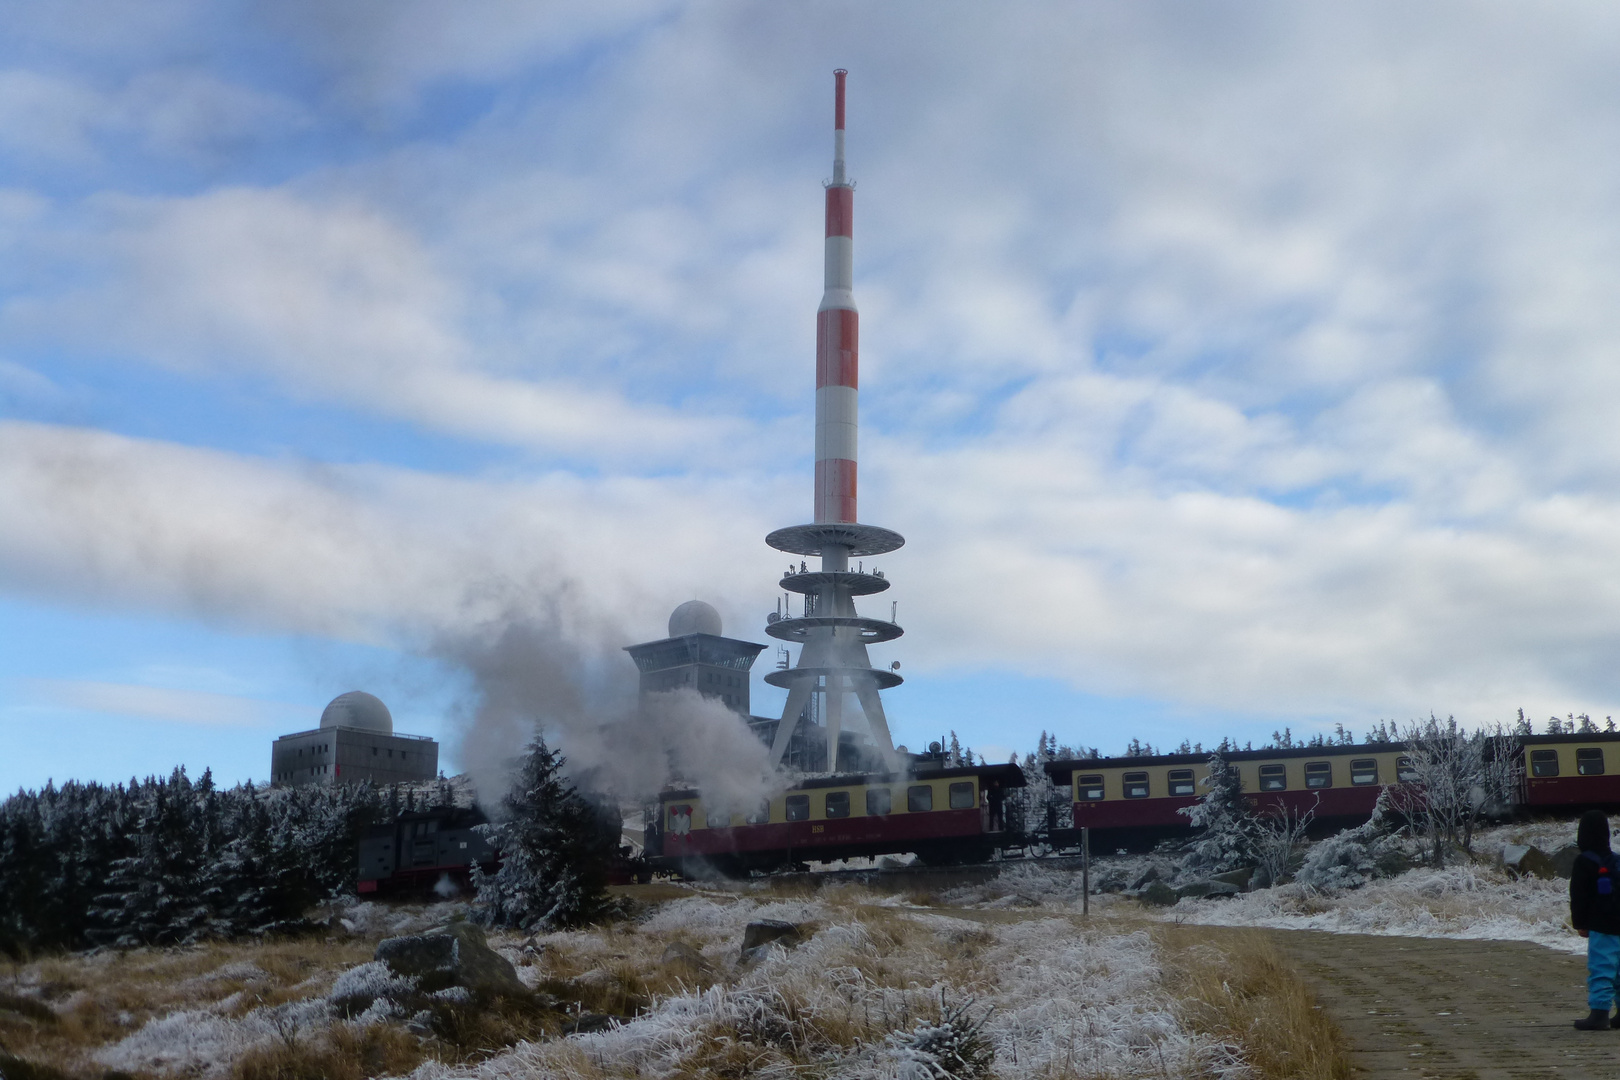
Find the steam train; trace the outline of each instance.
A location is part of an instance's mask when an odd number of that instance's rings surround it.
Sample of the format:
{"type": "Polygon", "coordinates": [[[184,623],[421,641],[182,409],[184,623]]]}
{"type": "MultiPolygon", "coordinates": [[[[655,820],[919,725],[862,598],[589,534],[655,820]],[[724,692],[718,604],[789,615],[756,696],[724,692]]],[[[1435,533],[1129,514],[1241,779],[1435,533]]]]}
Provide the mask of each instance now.
{"type": "MultiPolygon", "coordinates": [[[[1058,789],[1067,789],[1073,812],[1073,828],[1052,830],[1050,842],[1059,847],[1077,845],[1082,827],[1091,829],[1093,848],[1136,847],[1190,831],[1189,819],[1178,811],[1197,802],[1206,789],[1208,753],[1051,761],[1043,767],[1058,789]]],[[[1298,814],[1311,813],[1318,827],[1325,829],[1368,818],[1383,787],[1411,782],[1416,776],[1404,745],[1386,743],[1240,751],[1223,755],[1240,773],[1247,800],[1259,812],[1274,807],[1298,814]]],[[[1518,811],[1530,814],[1564,813],[1585,807],[1620,807],[1620,733],[1533,735],[1491,744],[1487,752],[1512,754],[1519,767],[1518,811]],[[1616,771],[1607,770],[1607,750],[1616,753],[1616,771]]]]}
{"type": "Polygon", "coordinates": [[[1020,815],[1009,812],[1008,793],[1027,784],[1021,768],[1010,764],[943,768],[936,762],[918,762],[909,773],[875,773],[807,779],[754,806],[742,808],[706,804],[700,791],[665,790],[647,824],[646,852],[652,867],[689,876],[738,875],[804,865],[809,862],[912,852],[924,863],[935,865],[985,861],[999,848],[1023,845],[1020,815]]]}
{"type": "Polygon", "coordinates": [[[358,893],[367,894],[385,891],[415,892],[433,889],[460,889],[468,886],[473,865],[478,865],[491,872],[498,864],[498,855],[478,827],[488,820],[477,808],[441,807],[423,811],[406,811],[391,821],[371,827],[359,842],[358,893]]]}
{"type": "MultiPolygon", "coordinates": [[[[615,866],[615,881],[644,880],[653,869],[688,876],[738,876],[848,858],[911,852],[929,866],[979,862],[1038,838],[1059,849],[1079,845],[1081,828],[1090,828],[1092,849],[1139,848],[1192,830],[1181,809],[1193,805],[1206,790],[1208,753],[1051,761],[1043,767],[1072,809],[1072,827],[1057,827],[1054,820],[1035,838],[1024,832],[1023,770],[1008,764],[946,768],[937,760],[916,760],[908,773],[865,773],[807,779],[752,807],[714,806],[693,789],[666,790],[646,812],[644,857],[615,866]]],[[[1324,830],[1367,819],[1382,788],[1414,780],[1411,758],[1402,744],[1381,743],[1229,752],[1223,756],[1237,769],[1252,807],[1310,812],[1324,830]]],[[[359,844],[359,893],[465,888],[475,864],[491,872],[499,865],[498,854],[476,827],[487,820],[477,809],[441,808],[406,813],[369,831],[359,844]]],[[[1519,764],[1518,811],[1531,814],[1562,814],[1589,807],[1620,808],[1620,732],[1527,736],[1494,746],[1519,764]]]]}

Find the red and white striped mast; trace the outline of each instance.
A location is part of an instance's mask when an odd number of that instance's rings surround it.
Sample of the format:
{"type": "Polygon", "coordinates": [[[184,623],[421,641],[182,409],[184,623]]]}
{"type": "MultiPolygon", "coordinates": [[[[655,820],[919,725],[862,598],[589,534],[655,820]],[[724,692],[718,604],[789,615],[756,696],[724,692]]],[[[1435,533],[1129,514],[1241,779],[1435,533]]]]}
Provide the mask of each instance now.
{"type": "Polygon", "coordinates": [[[861,617],[854,608],[854,597],[887,590],[888,579],[874,571],[850,570],[850,558],[885,554],[904,545],[899,533],[857,522],[858,315],[853,296],[853,186],[845,172],[845,69],[835,73],[834,173],[825,190],[824,290],[817,317],[814,523],[774,531],[766,542],[781,551],[821,558],[819,571],[791,572],[781,580],[781,588],[804,595],[803,615],[770,619],[767,634],[803,645],[795,667],[768,673],[765,681],[790,690],[772,747],[772,762],[780,764],[814,697],[819,696],[826,721],[826,769],[836,771],[846,697],[856,696],[876,747],[887,757],[894,749],[878,690],[900,685],[900,675],[871,667],[866,646],[900,637],[903,632],[894,622],[861,617]]]}
{"type": "Polygon", "coordinates": [[[853,216],[854,188],[845,173],[845,69],[835,71],[835,119],[833,176],[825,191],[824,291],[817,316],[817,364],[814,521],[818,523],[853,523],[857,521],[858,315],[853,296],[853,216]]]}

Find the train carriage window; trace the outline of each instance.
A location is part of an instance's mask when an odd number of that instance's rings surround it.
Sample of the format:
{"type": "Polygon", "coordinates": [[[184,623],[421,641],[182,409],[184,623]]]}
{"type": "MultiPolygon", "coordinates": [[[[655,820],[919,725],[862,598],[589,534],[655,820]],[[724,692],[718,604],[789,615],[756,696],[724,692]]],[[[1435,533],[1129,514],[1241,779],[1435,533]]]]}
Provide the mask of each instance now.
{"type": "Polygon", "coordinates": [[[1402,756],[1397,759],[1396,769],[1398,782],[1406,783],[1417,782],[1419,775],[1410,757],[1402,756]]]}
{"type": "Polygon", "coordinates": [[[1261,791],[1278,791],[1286,789],[1286,775],[1285,766],[1280,764],[1259,766],[1259,786],[1261,791]]]}
{"type": "Polygon", "coordinates": [[[750,824],[759,824],[770,823],[770,800],[762,800],[754,811],[745,816],[746,822],[750,824]]]}
{"type": "Polygon", "coordinates": [[[1144,772],[1130,772],[1123,775],[1124,797],[1129,798],[1148,798],[1150,793],[1148,773],[1144,772]]]}
{"type": "Polygon", "coordinates": [[[731,826],[731,815],[729,811],[713,809],[705,811],[705,823],[708,828],[725,828],[731,826]]]}
{"type": "Polygon", "coordinates": [[[809,810],[809,795],[788,795],[785,800],[785,816],[787,821],[792,822],[808,820],[810,815],[809,810]]]}
{"type": "Polygon", "coordinates": [[[1531,757],[1531,776],[1536,777],[1555,777],[1559,775],[1559,764],[1557,750],[1532,750],[1531,757]]]}
{"type": "Polygon", "coordinates": [[[1170,770],[1168,774],[1169,788],[1169,794],[1173,796],[1189,796],[1195,794],[1194,772],[1190,768],[1180,770],[1170,770]]]}
{"type": "Polygon", "coordinates": [[[1332,786],[1332,767],[1331,762],[1308,762],[1305,766],[1305,784],[1308,789],[1328,788],[1332,786]]]}
{"type": "Polygon", "coordinates": [[[933,791],[931,786],[927,785],[908,786],[907,795],[907,807],[909,812],[924,812],[933,810],[933,791]]]}
{"type": "Polygon", "coordinates": [[[825,797],[825,816],[829,819],[838,819],[850,817],[851,804],[850,793],[846,791],[828,792],[825,797]]]}
{"type": "Polygon", "coordinates": [[[886,787],[868,789],[865,794],[865,811],[867,815],[876,816],[888,816],[892,811],[892,790],[886,787]]]}
{"type": "Polygon", "coordinates": [[[972,782],[956,782],[949,785],[949,805],[951,809],[970,809],[976,805],[974,786],[972,782]]]}
{"type": "Polygon", "coordinates": [[[1081,775],[1077,781],[1077,798],[1082,801],[1095,801],[1104,799],[1104,779],[1102,775],[1081,775]]]}
{"type": "Polygon", "coordinates": [[[1350,763],[1351,783],[1355,786],[1377,785],[1378,781],[1377,759],[1367,758],[1369,759],[1352,759],[1350,763]]]}
{"type": "Polygon", "coordinates": [[[1595,747],[1591,748],[1577,748],[1576,753],[1576,766],[1578,775],[1603,775],[1605,770],[1604,765],[1604,754],[1602,748],[1595,747]]]}

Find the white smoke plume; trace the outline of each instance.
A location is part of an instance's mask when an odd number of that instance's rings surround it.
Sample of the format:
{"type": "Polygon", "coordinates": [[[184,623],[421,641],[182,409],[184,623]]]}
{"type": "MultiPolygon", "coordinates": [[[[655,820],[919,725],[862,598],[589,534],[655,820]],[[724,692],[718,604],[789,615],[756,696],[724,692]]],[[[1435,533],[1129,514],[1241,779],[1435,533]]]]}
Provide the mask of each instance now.
{"type": "Polygon", "coordinates": [[[513,616],[475,631],[443,635],[434,646],[434,654],[468,672],[475,689],[457,754],[472,775],[483,803],[492,809],[524,747],[538,735],[566,755],[569,777],[582,788],[627,799],[646,798],[673,781],[698,786],[712,806],[747,810],[783,786],[769,765],[767,750],[738,714],[718,702],[685,689],[639,697],[634,664],[610,641],[630,639],[605,628],[594,634],[570,622],[561,602],[539,612],[513,616]]]}

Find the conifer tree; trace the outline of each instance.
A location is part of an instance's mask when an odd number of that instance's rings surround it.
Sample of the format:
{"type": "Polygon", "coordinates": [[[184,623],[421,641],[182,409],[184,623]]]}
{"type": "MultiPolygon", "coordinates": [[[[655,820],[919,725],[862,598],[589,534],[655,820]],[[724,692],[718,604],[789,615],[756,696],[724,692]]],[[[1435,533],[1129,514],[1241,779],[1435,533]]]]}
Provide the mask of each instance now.
{"type": "Polygon", "coordinates": [[[1208,791],[1192,806],[1180,808],[1177,812],[1188,817],[1193,827],[1200,830],[1185,860],[1188,869],[1217,873],[1252,865],[1256,822],[1243,796],[1240,771],[1217,752],[1208,761],[1206,778],[1202,782],[1208,791]]]}
{"type": "Polygon", "coordinates": [[[502,860],[500,867],[492,876],[474,867],[473,879],[477,892],[473,907],[473,918],[487,925],[524,929],[550,929],[582,925],[600,918],[611,909],[606,892],[608,866],[618,844],[620,823],[586,799],[565,779],[563,756],[538,739],[532,743],[507,795],[501,800],[506,819],[483,827],[502,860]]]}

